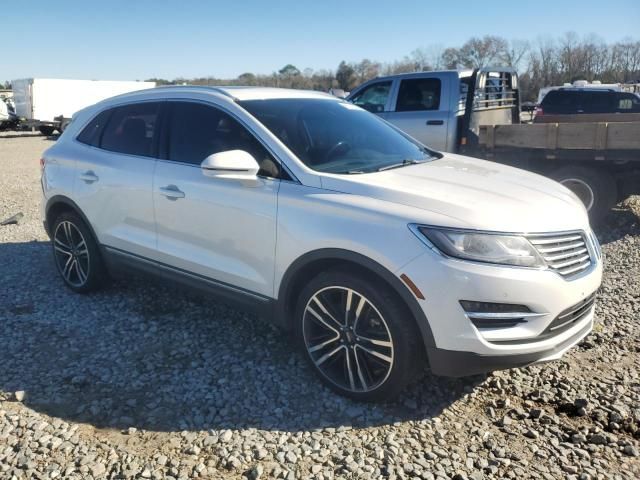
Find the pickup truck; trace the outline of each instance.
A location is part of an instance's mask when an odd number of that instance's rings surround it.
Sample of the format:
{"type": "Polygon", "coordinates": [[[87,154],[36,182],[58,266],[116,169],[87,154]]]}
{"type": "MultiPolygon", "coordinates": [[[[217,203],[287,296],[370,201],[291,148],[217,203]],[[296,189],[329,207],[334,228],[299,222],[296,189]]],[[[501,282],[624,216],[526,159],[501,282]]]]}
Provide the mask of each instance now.
{"type": "Polygon", "coordinates": [[[537,124],[520,124],[520,105],[517,73],[513,69],[500,67],[488,67],[472,70],[422,72],[375,78],[354,89],[348,97],[349,101],[376,114],[431,148],[494,161],[522,168],[553,178],[571,189],[585,204],[592,219],[596,221],[603,217],[616,202],[631,194],[640,193],[640,121],[611,124],[603,122],[572,124],[559,123],[537,124]]]}

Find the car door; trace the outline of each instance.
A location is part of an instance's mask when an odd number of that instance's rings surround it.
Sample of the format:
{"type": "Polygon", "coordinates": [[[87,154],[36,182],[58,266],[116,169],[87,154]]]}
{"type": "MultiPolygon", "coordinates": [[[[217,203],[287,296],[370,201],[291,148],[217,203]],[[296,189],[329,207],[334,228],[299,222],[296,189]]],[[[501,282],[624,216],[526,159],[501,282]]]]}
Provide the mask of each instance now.
{"type": "Polygon", "coordinates": [[[106,246],[145,257],[153,256],[156,245],[155,225],[153,213],[152,187],[159,118],[162,102],[144,102],[120,106],[102,112],[91,121],[77,137],[77,141],[88,145],[77,158],[74,185],[74,199],[92,225],[100,243],[106,246]]]}
{"type": "Polygon", "coordinates": [[[391,107],[390,102],[393,84],[393,80],[382,80],[367,84],[350,96],[348,100],[353,103],[385,119],[387,113],[391,107]]]}
{"type": "Polygon", "coordinates": [[[169,101],[162,157],[158,162],[154,178],[153,194],[158,242],[157,259],[168,266],[229,286],[266,296],[273,295],[273,277],[276,230],[277,195],[279,184],[277,162],[249,130],[229,113],[212,104],[186,101],[169,101]],[[250,152],[262,167],[255,180],[242,180],[226,178],[212,178],[203,174],[200,164],[208,155],[231,150],[242,150],[250,152]]]}
{"type": "Polygon", "coordinates": [[[449,112],[448,107],[448,98],[447,83],[440,78],[433,76],[419,76],[421,77],[402,78],[399,84],[392,109],[385,118],[400,129],[424,144],[436,150],[446,151],[449,112]]]}

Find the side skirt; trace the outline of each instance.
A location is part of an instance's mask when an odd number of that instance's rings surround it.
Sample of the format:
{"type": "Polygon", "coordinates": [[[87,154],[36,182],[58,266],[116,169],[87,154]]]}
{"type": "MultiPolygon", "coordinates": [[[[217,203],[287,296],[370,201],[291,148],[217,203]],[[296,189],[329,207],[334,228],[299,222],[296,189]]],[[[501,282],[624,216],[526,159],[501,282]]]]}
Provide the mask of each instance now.
{"type": "Polygon", "coordinates": [[[275,300],[265,296],[191,272],[127,252],[116,248],[102,245],[101,252],[109,273],[115,277],[124,278],[128,273],[157,280],[163,284],[169,283],[183,288],[189,292],[197,291],[229,305],[255,314],[270,321],[273,319],[275,300]]]}

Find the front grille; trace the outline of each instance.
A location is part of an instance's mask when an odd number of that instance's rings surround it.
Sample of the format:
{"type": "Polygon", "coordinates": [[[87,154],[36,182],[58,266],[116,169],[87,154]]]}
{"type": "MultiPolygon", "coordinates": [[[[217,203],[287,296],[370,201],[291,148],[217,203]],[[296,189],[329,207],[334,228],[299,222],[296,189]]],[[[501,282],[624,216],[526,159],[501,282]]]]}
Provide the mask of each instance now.
{"type": "Polygon", "coordinates": [[[555,271],[564,277],[570,277],[577,274],[591,266],[592,261],[584,233],[582,232],[567,232],[565,233],[543,234],[537,234],[527,235],[527,239],[531,242],[541,256],[543,257],[550,269],[555,271]]]}
{"type": "Polygon", "coordinates": [[[556,335],[570,328],[574,324],[582,320],[590,313],[595,301],[596,293],[594,292],[579,303],[567,309],[559,314],[550,324],[541,335],[556,335]]]}

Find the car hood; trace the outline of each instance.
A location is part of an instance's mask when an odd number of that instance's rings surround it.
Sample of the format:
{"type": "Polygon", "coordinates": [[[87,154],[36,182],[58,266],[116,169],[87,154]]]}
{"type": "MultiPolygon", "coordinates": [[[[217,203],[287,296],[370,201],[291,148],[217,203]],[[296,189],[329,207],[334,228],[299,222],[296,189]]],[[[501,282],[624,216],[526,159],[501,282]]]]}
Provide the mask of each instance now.
{"type": "MultiPolygon", "coordinates": [[[[340,192],[366,196],[435,213],[442,223],[442,215],[450,217],[454,226],[495,231],[525,232],[548,232],[588,228],[588,220],[585,208],[577,197],[562,185],[543,176],[500,164],[452,154],[446,154],[441,158],[427,163],[412,165],[380,172],[349,175],[330,175],[321,177],[323,188],[340,192]]],[[[429,221],[427,215],[415,222],[429,221]]]]}

